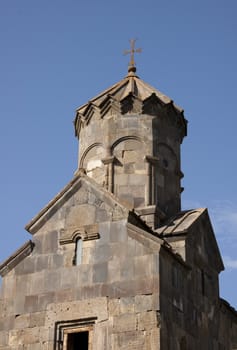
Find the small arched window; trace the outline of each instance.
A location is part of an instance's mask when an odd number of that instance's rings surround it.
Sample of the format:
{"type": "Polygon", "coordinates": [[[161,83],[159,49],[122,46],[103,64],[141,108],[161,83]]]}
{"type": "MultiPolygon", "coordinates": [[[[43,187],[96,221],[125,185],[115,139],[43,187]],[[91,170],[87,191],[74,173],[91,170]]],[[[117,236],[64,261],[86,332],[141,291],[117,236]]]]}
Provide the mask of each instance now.
{"type": "Polygon", "coordinates": [[[73,258],[74,265],[80,265],[82,261],[82,241],[81,237],[78,237],[76,240],[75,248],[75,252],[74,259],[73,258]]]}

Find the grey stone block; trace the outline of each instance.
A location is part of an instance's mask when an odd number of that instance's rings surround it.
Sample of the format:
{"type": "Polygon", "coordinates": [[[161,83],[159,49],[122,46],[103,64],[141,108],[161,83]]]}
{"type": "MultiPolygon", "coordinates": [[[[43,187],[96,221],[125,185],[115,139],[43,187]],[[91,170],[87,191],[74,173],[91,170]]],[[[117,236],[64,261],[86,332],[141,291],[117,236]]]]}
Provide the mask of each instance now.
{"type": "Polygon", "coordinates": [[[55,299],[55,292],[47,292],[49,293],[45,293],[39,294],[38,299],[38,311],[42,311],[46,310],[48,304],[51,304],[55,299]]]}
{"type": "Polygon", "coordinates": [[[45,292],[49,292],[57,290],[60,288],[61,279],[60,278],[60,271],[57,271],[56,269],[54,270],[50,270],[46,272],[45,271],[44,280],[44,290],[45,292]]]}
{"type": "Polygon", "coordinates": [[[58,287],[53,289],[53,290],[64,289],[68,289],[78,284],[78,268],[77,266],[73,266],[75,267],[60,269],[58,272],[55,278],[56,282],[56,284],[58,287]],[[59,279],[60,279],[60,281],[56,280],[59,279]]]}
{"type": "MultiPolygon", "coordinates": [[[[79,290],[78,290],[77,294],[77,298],[80,299],[84,299],[82,300],[88,299],[97,298],[101,296],[102,295],[101,292],[102,285],[100,284],[93,284],[95,285],[88,286],[84,286],[79,290]]],[[[97,313],[95,308],[94,313],[94,314],[97,313]]]]}
{"type": "Polygon", "coordinates": [[[114,259],[121,259],[119,260],[125,259],[128,255],[128,247],[126,243],[127,242],[117,242],[113,243],[114,242],[110,243],[110,252],[114,259]]]}
{"type": "Polygon", "coordinates": [[[4,347],[4,349],[9,349],[11,348],[7,348],[8,343],[9,341],[9,337],[8,332],[4,331],[1,330],[4,328],[0,328],[1,329],[0,332],[0,349],[4,347]]]}
{"type": "Polygon", "coordinates": [[[100,245],[95,248],[94,253],[93,259],[95,263],[99,263],[103,262],[108,261],[112,258],[112,255],[110,249],[110,245],[106,244],[108,245],[100,245]]]}
{"type": "Polygon", "coordinates": [[[128,349],[135,350],[152,349],[149,346],[145,347],[145,342],[146,338],[145,337],[144,332],[140,332],[136,330],[137,331],[130,331],[120,332],[114,335],[114,345],[116,349],[124,349],[122,350],[128,349]]]}
{"type": "Polygon", "coordinates": [[[43,240],[43,242],[42,251],[47,254],[48,253],[52,253],[57,252],[58,246],[58,240],[59,236],[57,231],[51,231],[44,235],[43,240]]]}
{"type": "Polygon", "coordinates": [[[110,260],[108,263],[108,277],[107,281],[110,282],[114,282],[120,280],[121,277],[120,272],[120,264],[121,262],[117,259],[113,259],[115,260],[110,260]]]}
{"type": "Polygon", "coordinates": [[[56,292],[55,293],[55,297],[54,301],[59,304],[65,301],[65,300],[70,301],[72,301],[76,299],[77,298],[76,285],[73,289],[73,287],[67,289],[59,290],[56,292]]]}
{"type": "Polygon", "coordinates": [[[36,272],[33,274],[29,276],[28,293],[26,294],[32,294],[32,295],[36,294],[43,293],[45,289],[47,281],[48,281],[47,277],[45,279],[45,275],[47,276],[48,274],[48,272],[40,271],[42,272],[36,272]]]}
{"type": "Polygon", "coordinates": [[[110,237],[111,242],[126,242],[128,238],[127,236],[127,232],[126,221],[120,221],[116,222],[112,222],[111,224],[110,237]]]}
{"type": "Polygon", "coordinates": [[[55,269],[53,268],[59,268],[63,266],[63,258],[64,260],[63,254],[51,254],[49,257],[49,268],[55,269]]]}
{"type": "Polygon", "coordinates": [[[24,265],[23,263],[24,267],[23,265],[24,274],[30,273],[34,273],[35,269],[36,259],[33,255],[33,257],[26,257],[24,260],[24,265]]]}
{"type": "Polygon", "coordinates": [[[132,258],[125,258],[127,259],[123,259],[120,263],[120,269],[121,279],[124,280],[129,280],[133,279],[135,275],[134,272],[135,272],[134,259],[132,258]]]}
{"type": "Polygon", "coordinates": [[[4,318],[0,318],[0,331],[9,331],[9,329],[13,329],[14,328],[15,320],[15,315],[8,315],[8,316],[4,318]]]}
{"type": "Polygon", "coordinates": [[[36,313],[31,313],[29,318],[30,322],[29,320],[29,326],[32,327],[42,327],[46,324],[45,323],[46,312],[34,312],[36,313]]]}
{"type": "Polygon", "coordinates": [[[86,264],[78,267],[78,286],[87,285],[91,284],[92,283],[93,271],[93,265],[87,264],[86,264]]]}
{"type": "Polygon", "coordinates": [[[18,329],[22,329],[27,328],[30,326],[30,315],[29,313],[27,314],[20,315],[15,315],[15,319],[14,328],[18,329]]]}
{"type": "Polygon", "coordinates": [[[144,331],[148,331],[156,328],[157,326],[157,315],[155,311],[147,311],[145,312],[139,313],[137,318],[138,320],[138,329],[144,331]]]}
{"type": "Polygon", "coordinates": [[[100,222],[98,223],[111,220],[112,216],[110,212],[109,214],[106,210],[98,209],[97,208],[96,213],[95,222],[100,222]]]}
{"type": "Polygon", "coordinates": [[[96,264],[93,266],[93,282],[96,283],[102,283],[107,281],[108,275],[108,263],[106,262],[102,263],[96,264]]]}
{"type": "Polygon", "coordinates": [[[120,314],[126,314],[130,313],[135,314],[135,298],[134,296],[132,297],[125,297],[127,298],[122,297],[120,300],[120,314]]]}
{"type": "Polygon", "coordinates": [[[38,295],[29,295],[31,296],[26,296],[25,299],[25,303],[24,308],[25,312],[29,313],[33,313],[38,311],[38,295]]]}
{"type": "Polygon", "coordinates": [[[134,271],[136,276],[151,276],[151,256],[147,255],[143,255],[145,256],[138,256],[134,258],[134,265],[135,271],[134,271]]]}
{"type": "Polygon", "coordinates": [[[136,316],[137,315],[128,313],[129,314],[123,314],[118,316],[114,316],[113,321],[113,332],[117,333],[118,331],[119,333],[124,332],[135,331],[136,329],[136,316]]]}
{"type": "Polygon", "coordinates": [[[15,267],[14,271],[15,270],[16,275],[21,275],[25,274],[25,270],[24,261],[22,261],[15,267]]]}
{"type": "Polygon", "coordinates": [[[49,264],[49,255],[43,254],[45,255],[39,255],[35,256],[35,271],[37,272],[42,271],[49,268],[50,267],[49,264]]]}
{"type": "Polygon", "coordinates": [[[103,222],[99,223],[99,232],[100,238],[97,242],[97,245],[102,245],[108,243],[110,240],[110,233],[111,229],[110,228],[112,223],[110,222],[103,222]]]}
{"type": "Polygon", "coordinates": [[[13,309],[14,314],[21,314],[25,312],[24,303],[25,305],[25,293],[23,294],[17,294],[14,300],[13,309]]]}
{"type": "Polygon", "coordinates": [[[33,254],[33,255],[42,254],[43,250],[43,236],[35,235],[33,238],[34,247],[33,254]]]}

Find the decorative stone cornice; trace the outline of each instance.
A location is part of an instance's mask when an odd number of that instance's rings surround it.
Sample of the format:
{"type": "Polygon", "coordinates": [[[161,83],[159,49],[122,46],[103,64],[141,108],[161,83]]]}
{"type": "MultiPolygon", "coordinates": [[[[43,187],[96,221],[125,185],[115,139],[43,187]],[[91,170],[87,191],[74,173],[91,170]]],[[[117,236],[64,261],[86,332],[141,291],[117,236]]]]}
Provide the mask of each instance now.
{"type": "Polygon", "coordinates": [[[146,157],[145,155],[145,160],[149,163],[153,164],[154,165],[159,163],[160,159],[158,157],[147,155],[146,157]]]}
{"type": "Polygon", "coordinates": [[[6,260],[0,265],[0,275],[3,277],[15,267],[20,262],[32,252],[34,245],[34,243],[30,240],[27,242],[22,246],[6,260]]]}
{"type": "Polygon", "coordinates": [[[102,163],[105,165],[114,163],[116,161],[116,157],[114,156],[111,156],[101,159],[102,163]]]}
{"type": "Polygon", "coordinates": [[[93,116],[104,118],[107,114],[111,115],[116,114],[129,114],[133,113],[140,114],[145,114],[153,116],[164,115],[167,117],[167,108],[172,118],[172,124],[175,122],[180,129],[183,137],[186,136],[186,128],[187,122],[184,117],[183,113],[183,109],[174,104],[172,100],[161,92],[146,83],[134,74],[130,74],[116,84],[101,93],[76,110],[76,116],[74,121],[75,135],[79,137],[81,127],[88,124],[93,116]]]}
{"type": "Polygon", "coordinates": [[[139,216],[144,216],[153,214],[158,216],[160,219],[164,220],[166,217],[165,213],[161,210],[159,208],[157,205],[147,205],[149,206],[138,208],[136,208],[136,212],[137,212],[139,216]]]}

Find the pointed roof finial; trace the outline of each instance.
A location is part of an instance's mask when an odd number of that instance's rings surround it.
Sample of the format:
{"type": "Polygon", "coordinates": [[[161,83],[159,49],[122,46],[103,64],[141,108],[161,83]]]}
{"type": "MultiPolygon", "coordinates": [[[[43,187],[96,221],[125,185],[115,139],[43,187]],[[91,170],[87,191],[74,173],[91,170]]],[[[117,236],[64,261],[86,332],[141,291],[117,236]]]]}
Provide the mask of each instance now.
{"type": "Polygon", "coordinates": [[[141,48],[135,49],[135,43],[137,39],[129,39],[131,48],[130,50],[125,50],[123,55],[130,54],[130,60],[128,68],[128,73],[132,72],[133,73],[137,72],[136,71],[136,67],[135,65],[134,54],[137,53],[141,53],[142,49],[141,48]]]}

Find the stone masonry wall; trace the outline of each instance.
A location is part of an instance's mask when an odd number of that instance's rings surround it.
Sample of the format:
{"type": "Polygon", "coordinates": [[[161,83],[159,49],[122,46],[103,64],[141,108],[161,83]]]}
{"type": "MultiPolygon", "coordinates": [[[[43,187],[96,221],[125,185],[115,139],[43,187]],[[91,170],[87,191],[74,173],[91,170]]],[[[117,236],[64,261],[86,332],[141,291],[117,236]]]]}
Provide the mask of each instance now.
{"type": "MultiPolygon", "coordinates": [[[[92,199],[90,204],[93,209],[87,218],[80,215],[82,208],[88,204],[88,196],[83,197],[82,193],[86,189],[80,189],[49,219],[33,237],[35,246],[31,255],[23,260],[3,278],[3,283],[0,302],[0,350],[57,350],[57,343],[56,324],[62,322],[79,322],[81,327],[84,321],[91,322],[93,336],[92,341],[93,349],[145,349],[154,350],[159,348],[159,251],[155,251],[135,239],[136,232],[131,236],[127,227],[127,219],[112,222],[103,221],[101,215],[105,217],[107,213],[101,214],[92,199]],[[84,240],[82,247],[82,263],[77,266],[73,265],[73,259],[75,252],[75,242],[61,244],[62,229],[66,229],[72,226],[89,224],[89,216],[94,224],[97,220],[99,238],[91,240],[84,240]]],[[[99,200],[94,197],[94,201],[99,200]]]]}
{"type": "Polygon", "coordinates": [[[236,349],[237,339],[237,313],[219,298],[219,292],[218,273],[210,262],[214,260],[214,251],[206,253],[205,246],[200,243],[204,241],[203,236],[209,237],[209,248],[211,245],[211,237],[206,231],[200,232],[195,228],[194,232],[190,232],[185,242],[184,238],[171,244],[182,251],[185,245],[186,253],[182,253],[186,258],[186,263],[163,248],[160,252],[160,299],[161,325],[161,349],[172,350],[178,349],[183,350],[188,349],[197,350],[201,349],[206,350],[232,350],[236,349]]]}
{"type": "Polygon", "coordinates": [[[180,170],[180,144],[183,139],[178,126],[172,123],[174,117],[170,111],[171,115],[162,113],[159,117],[143,114],[130,114],[123,115],[118,113],[106,116],[102,119],[93,117],[89,124],[83,125],[80,131],[79,168],[84,169],[88,176],[94,179],[98,183],[108,189],[124,202],[127,207],[132,208],[138,208],[156,204],[168,216],[176,214],[180,209],[181,179],[183,175],[180,170]],[[170,122],[166,121],[171,118],[170,122]]]}

